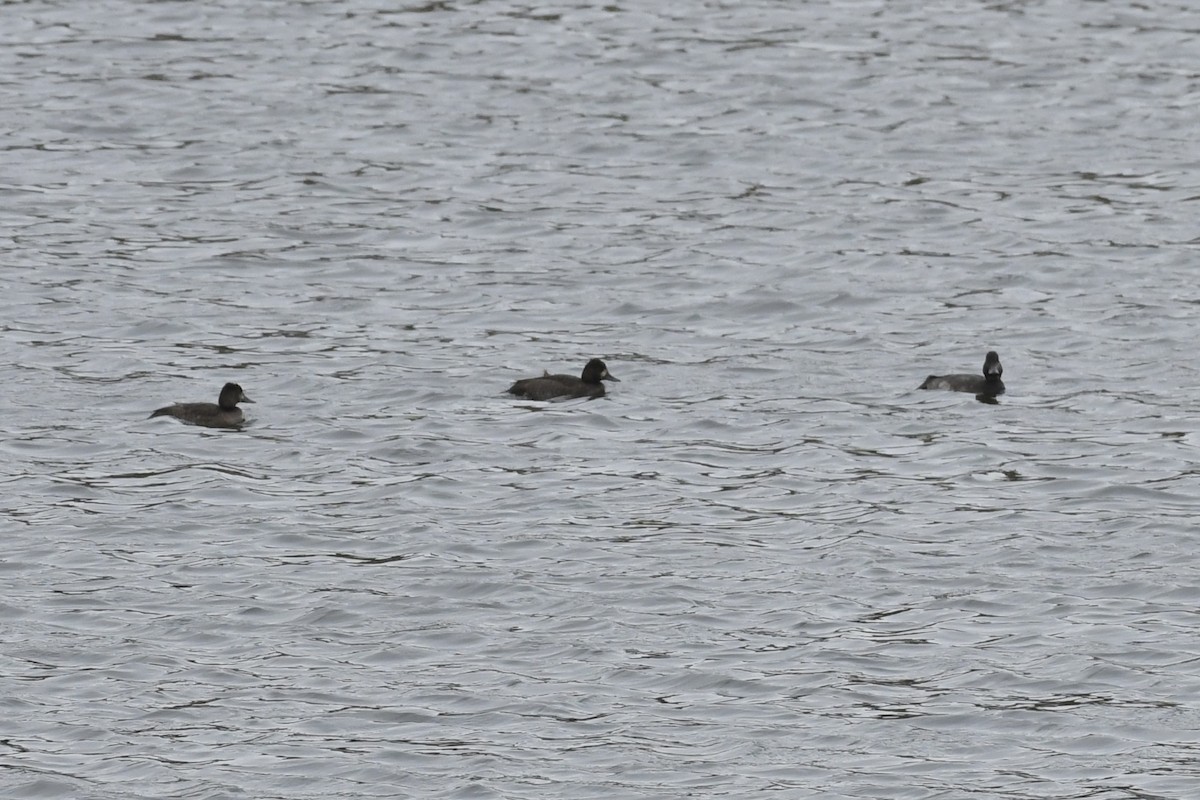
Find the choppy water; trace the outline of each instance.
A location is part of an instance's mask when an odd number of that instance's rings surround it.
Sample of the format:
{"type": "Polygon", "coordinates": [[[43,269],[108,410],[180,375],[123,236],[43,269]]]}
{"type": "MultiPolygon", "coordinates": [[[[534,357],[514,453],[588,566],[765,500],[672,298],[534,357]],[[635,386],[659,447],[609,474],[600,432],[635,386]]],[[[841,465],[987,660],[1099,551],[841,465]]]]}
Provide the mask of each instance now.
{"type": "Polygon", "coordinates": [[[0,161],[3,382],[0,791],[12,798],[1056,798],[1189,800],[1200,778],[1197,362],[1197,10],[1175,3],[680,3],[532,6],[510,3],[110,3],[28,2],[0,8],[0,161]],[[516,377],[578,368],[598,355],[621,380],[602,401],[542,404],[502,395],[516,377]],[[256,401],[244,431],[210,431],[146,416],[172,400],[212,400],[223,381],[236,379],[256,401]],[[976,371],[990,348],[1001,351],[1009,393],[994,407],[962,394],[913,391],[929,372],[976,371]]]}

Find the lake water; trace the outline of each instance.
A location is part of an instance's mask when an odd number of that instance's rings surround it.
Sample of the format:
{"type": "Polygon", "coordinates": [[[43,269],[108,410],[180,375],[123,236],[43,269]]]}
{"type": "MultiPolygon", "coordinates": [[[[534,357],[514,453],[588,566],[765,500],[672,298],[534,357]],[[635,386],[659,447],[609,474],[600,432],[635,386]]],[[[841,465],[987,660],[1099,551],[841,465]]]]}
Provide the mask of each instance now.
{"type": "Polygon", "coordinates": [[[509,2],[31,2],[0,8],[2,381],[0,795],[20,799],[697,798],[1192,800],[1200,779],[1198,321],[1200,10],[1177,2],[703,2],[531,5],[509,2]],[[577,370],[598,355],[620,380],[603,400],[535,404],[503,394],[515,378],[577,370]],[[255,400],[242,431],[209,430],[147,415],[174,400],[210,401],[232,379],[255,400]],[[987,349],[1000,351],[1009,390],[996,405],[915,388],[929,373],[978,372],[987,349]]]}

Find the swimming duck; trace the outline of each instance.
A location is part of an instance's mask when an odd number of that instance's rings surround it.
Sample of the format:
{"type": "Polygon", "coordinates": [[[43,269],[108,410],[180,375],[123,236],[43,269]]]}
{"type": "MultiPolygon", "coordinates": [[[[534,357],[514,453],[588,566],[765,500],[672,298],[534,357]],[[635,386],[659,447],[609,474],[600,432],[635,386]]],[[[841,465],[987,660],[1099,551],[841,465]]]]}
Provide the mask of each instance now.
{"type": "Polygon", "coordinates": [[[238,402],[249,403],[255,402],[247,397],[239,384],[227,383],[222,387],[217,404],[200,402],[192,403],[178,403],[158,409],[151,414],[151,418],[161,416],[171,416],[188,423],[210,427],[229,428],[239,427],[243,422],[243,412],[237,406],[238,402]]]}
{"type": "Polygon", "coordinates": [[[611,375],[602,360],[594,358],[587,362],[580,377],[561,374],[552,375],[547,372],[541,377],[518,380],[506,391],[517,396],[533,400],[547,400],[560,397],[575,398],[587,397],[594,398],[603,397],[606,392],[601,380],[620,382],[617,378],[611,375]]]}
{"type": "Polygon", "coordinates": [[[1003,369],[998,354],[994,351],[989,351],[986,355],[981,375],[963,374],[952,374],[940,376],[931,375],[917,388],[922,389],[935,389],[968,392],[993,398],[1005,392],[1005,386],[1001,379],[1003,369]]]}

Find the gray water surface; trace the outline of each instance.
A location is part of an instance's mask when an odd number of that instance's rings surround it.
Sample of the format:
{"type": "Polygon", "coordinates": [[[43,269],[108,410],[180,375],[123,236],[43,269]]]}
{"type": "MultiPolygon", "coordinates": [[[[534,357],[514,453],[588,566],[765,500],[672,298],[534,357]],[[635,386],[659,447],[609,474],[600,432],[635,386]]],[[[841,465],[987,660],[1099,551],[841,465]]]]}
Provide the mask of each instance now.
{"type": "Polygon", "coordinates": [[[16,798],[741,798],[1193,800],[1200,781],[1200,574],[1195,557],[1198,500],[1197,76],[1200,12],[1184,4],[709,2],[531,6],[508,2],[41,3],[0,8],[1,379],[8,401],[0,422],[0,631],[0,795],[16,798]],[[601,356],[620,380],[603,400],[535,404],[502,394],[520,376],[576,371],[601,356]],[[256,400],[241,431],[194,428],[148,414],[171,401],[210,401],[232,379],[256,400]],[[914,390],[929,373],[977,372],[988,348],[1001,352],[1009,391],[993,406],[963,394],[914,390]]]}

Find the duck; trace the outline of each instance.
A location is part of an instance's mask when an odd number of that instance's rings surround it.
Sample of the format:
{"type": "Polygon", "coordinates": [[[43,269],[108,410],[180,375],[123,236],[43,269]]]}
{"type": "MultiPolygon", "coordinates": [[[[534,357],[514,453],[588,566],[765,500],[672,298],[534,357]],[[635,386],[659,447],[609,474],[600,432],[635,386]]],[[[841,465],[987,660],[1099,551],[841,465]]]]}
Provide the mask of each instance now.
{"type": "Polygon", "coordinates": [[[236,428],[241,426],[244,420],[243,411],[237,407],[238,403],[254,403],[238,384],[230,382],[225,384],[221,389],[217,403],[196,402],[192,403],[178,403],[155,410],[149,417],[170,416],[190,424],[219,428],[236,428]]]}
{"type": "Polygon", "coordinates": [[[981,375],[967,374],[929,375],[917,389],[927,389],[946,390],[972,393],[978,396],[993,398],[1005,392],[1005,386],[1001,378],[1003,370],[998,354],[994,351],[989,351],[986,355],[981,375]]]}
{"type": "Polygon", "coordinates": [[[601,381],[621,382],[611,374],[602,359],[594,358],[587,362],[580,377],[563,374],[551,374],[547,372],[541,377],[518,380],[506,391],[514,395],[532,400],[548,400],[558,398],[597,398],[605,396],[606,390],[601,381]]]}

